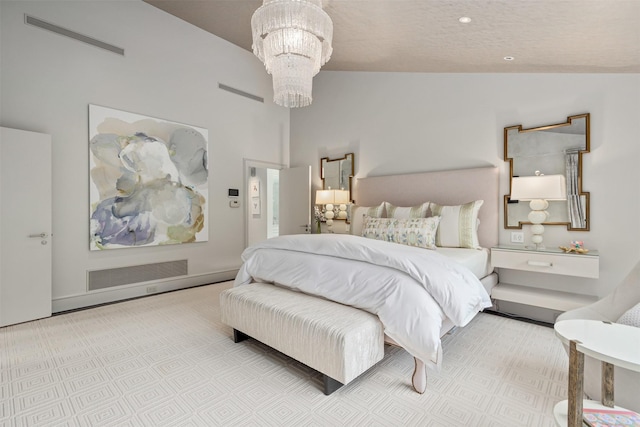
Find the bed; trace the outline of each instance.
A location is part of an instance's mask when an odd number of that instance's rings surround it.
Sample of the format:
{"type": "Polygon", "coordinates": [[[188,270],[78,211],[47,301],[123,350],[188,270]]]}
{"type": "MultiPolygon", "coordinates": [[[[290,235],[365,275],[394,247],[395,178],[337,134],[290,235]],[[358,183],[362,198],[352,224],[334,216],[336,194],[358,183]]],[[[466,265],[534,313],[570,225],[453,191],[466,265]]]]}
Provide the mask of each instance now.
{"type": "Polygon", "coordinates": [[[498,168],[480,168],[362,178],[355,181],[354,194],[357,205],[352,211],[352,235],[302,235],[277,237],[246,249],[234,288],[258,282],[272,284],[279,288],[299,292],[360,309],[376,315],[384,327],[384,343],[402,347],[414,356],[415,366],[412,382],[414,389],[421,393],[426,389],[427,368],[439,368],[442,362],[441,337],[457,326],[463,327],[480,311],[491,306],[490,293],[497,280],[489,259],[489,249],[498,242],[498,168]],[[398,227],[416,228],[421,228],[416,241],[416,233],[397,232],[398,227]],[[409,218],[418,209],[421,220],[409,218]],[[386,220],[380,216],[394,216],[386,220]]]}

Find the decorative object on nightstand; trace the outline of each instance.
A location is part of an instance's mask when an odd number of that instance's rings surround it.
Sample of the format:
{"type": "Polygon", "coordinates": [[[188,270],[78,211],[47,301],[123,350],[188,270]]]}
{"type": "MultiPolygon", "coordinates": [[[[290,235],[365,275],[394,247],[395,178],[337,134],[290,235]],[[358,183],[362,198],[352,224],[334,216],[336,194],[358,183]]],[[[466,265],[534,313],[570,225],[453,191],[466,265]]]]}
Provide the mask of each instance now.
{"type": "Polygon", "coordinates": [[[530,201],[531,212],[529,213],[528,218],[532,225],[531,229],[532,233],[532,240],[537,250],[544,249],[543,240],[544,226],[541,224],[546,221],[548,217],[546,210],[549,205],[548,200],[566,200],[566,181],[564,175],[544,175],[540,171],[536,171],[534,176],[529,176],[513,177],[511,185],[511,199],[521,201],[530,201]]]}
{"type": "Polygon", "coordinates": [[[582,248],[570,247],[559,246],[559,248],[563,250],[564,252],[569,253],[574,252],[580,254],[585,254],[589,252],[589,250],[587,249],[582,248]]]}
{"type": "Polygon", "coordinates": [[[583,241],[571,241],[571,245],[567,247],[563,246],[559,246],[559,248],[568,253],[573,252],[580,254],[585,254],[589,252],[589,250],[585,248],[584,249],[584,245],[583,241]]]}
{"type": "Polygon", "coordinates": [[[316,234],[321,234],[321,222],[325,220],[324,216],[322,212],[318,206],[314,206],[314,216],[316,223],[316,234]]]}

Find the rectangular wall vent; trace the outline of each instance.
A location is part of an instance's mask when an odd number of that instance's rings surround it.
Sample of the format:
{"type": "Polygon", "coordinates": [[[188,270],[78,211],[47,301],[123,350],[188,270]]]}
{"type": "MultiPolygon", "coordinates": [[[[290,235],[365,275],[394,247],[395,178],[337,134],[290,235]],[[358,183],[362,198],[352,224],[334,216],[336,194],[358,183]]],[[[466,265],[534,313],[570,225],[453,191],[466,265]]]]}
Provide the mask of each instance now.
{"type": "Polygon", "coordinates": [[[25,23],[31,25],[68,37],[99,48],[104,49],[123,56],[125,52],[124,49],[118,47],[85,35],[67,29],[41,20],[32,16],[25,14],[25,23]]]}
{"type": "Polygon", "coordinates": [[[264,103],[264,98],[243,91],[226,85],[221,83],[218,84],[219,89],[221,89],[238,95],[243,96],[248,98],[259,102],[264,103]]]}
{"type": "Polygon", "coordinates": [[[88,271],[87,278],[87,291],[103,289],[118,286],[168,278],[186,275],[188,274],[188,260],[178,260],[165,262],[125,267],[100,270],[88,271]]]}

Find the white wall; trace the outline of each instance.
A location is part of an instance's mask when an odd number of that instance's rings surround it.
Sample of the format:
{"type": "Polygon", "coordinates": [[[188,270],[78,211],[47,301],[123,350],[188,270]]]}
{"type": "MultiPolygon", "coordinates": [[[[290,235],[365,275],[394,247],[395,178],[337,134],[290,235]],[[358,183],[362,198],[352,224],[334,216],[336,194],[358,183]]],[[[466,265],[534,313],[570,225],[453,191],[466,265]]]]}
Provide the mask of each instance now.
{"type": "MultiPolygon", "coordinates": [[[[52,134],[53,140],[53,287],[54,309],[64,309],[87,303],[133,296],[144,293],[144,288],[139,286],[127,291],[87,295],[86,290],[86,271],[188,258],[191,284],[206,283],[219,272],[233,272],[240,264],[239,256],[244,247],[244,210],[229,208],[227,188],[243,189],[243,157],[281,164],[289,161],[289,110],[272,104],[271,80],[260,61],[250,53],[140,1],[3,1],[1,6],[1,126],[52,134]],[[209,242],[191,244],[89,252],[88,107],[90,103],[198,126],[209,129],[209,242]],[[127,51],[123,57],[54,33],[24,24],[24,13],[123,48],[127,51]],[[267,102],[261,103],[218,89],[218,82],[264,97],[267,102]]],[[[177,285],[168,283],[157,287],[163,291],[177,285]]]]}
{"type": "MultiPolygon", "coordinates": [[[[357,177],[495,165],[501,168],[501,196],[508,191],[508,170],[503,159],[503,127],[521,124],[527,128],[566,121],[567,116],[589,112],[591,116],[591,153],[584,156],[583,190],[591,192],[591,232],[569,232],[563,227],[546,227],[545,241],[548,246],[566,244],[572,240],[583,240],[588,248],[600,250],[600,280],[580,279],[554,275],[527,275],[504,272],[501,278],[510,283],[519,283],[592,295],[604,296],[625,276],[640,258],[640,222],[637,215],[640,210],[640,143],[640,74],[454,74],[331,72],[323,71],[314,79],[313,102],[310,107],[291,110],[291,166],[311,164],[315,189],[321,186],[318,166],[320,157],[338,158],[349,152],[355,152],[355,172],[357,177]]],[[[509,244],[510,230],[503,230],[501,217],[500,242],[509,244]]],[[[530,236],[529,226],[525,226],[526,239],[530,236]]]]}

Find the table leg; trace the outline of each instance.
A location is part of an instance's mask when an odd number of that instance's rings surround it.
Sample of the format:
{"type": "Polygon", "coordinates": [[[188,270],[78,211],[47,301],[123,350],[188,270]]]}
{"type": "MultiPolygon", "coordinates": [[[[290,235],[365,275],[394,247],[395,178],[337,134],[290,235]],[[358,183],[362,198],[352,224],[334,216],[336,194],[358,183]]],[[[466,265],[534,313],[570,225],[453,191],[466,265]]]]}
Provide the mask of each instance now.
{"type": "Polygon", "coordinates": [[[602,378],[601,382],[602,386],[601,392],[602,396],[602,405],[613,408],[614,406],[614,367],[612,364],[602,361],[602,378]]]}
{"type": "Polygon", "coordinates": [[[583,415],[583,385],[584,363],[584,354],[578,351],[576,347],[577,341],[572,339],[570,342],[568,392],[568,427],[581,427],[583,415]]]}

